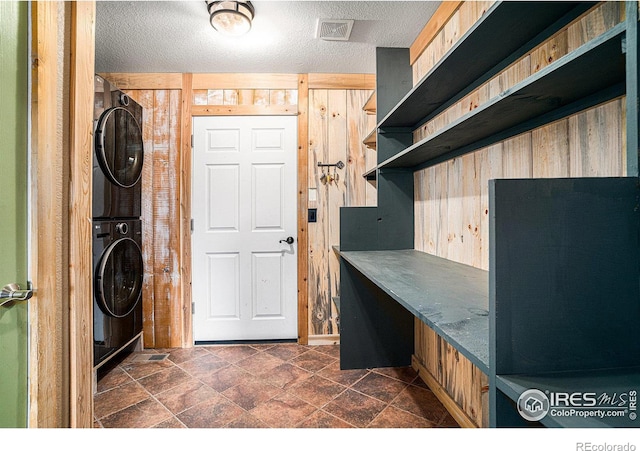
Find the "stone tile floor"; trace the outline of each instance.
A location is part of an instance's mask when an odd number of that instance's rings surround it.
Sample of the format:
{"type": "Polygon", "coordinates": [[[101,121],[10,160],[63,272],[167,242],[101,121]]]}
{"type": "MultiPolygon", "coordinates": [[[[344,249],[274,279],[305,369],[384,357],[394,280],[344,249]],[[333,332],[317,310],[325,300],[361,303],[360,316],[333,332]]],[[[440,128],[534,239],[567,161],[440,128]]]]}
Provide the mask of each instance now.
{"type": "Polygon", "coordinates": [[[199,346],[188,349],[157,349],[128,354],[98,374],[97,392],[94,397],[95,427],[100,428],[428,428],[459,427],[448,412],[411,367],[358,370],[339,370],[339,346],[306,346],[290,343],[199,346]],[[141,357],[150,354],[169,354],[166,359],[158,361],[142,361],[141,357]]]}

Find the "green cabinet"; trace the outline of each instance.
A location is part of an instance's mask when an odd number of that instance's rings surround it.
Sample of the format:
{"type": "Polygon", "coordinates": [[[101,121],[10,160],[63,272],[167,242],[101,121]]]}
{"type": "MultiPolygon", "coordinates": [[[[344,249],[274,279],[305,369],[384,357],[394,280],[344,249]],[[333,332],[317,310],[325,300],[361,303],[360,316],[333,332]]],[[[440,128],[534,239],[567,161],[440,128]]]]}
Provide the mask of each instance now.
{"type": "Polygon", "coordinates": [[[342,208],[340,221],[341,289],[341,365],[344,369],[409,364],[413,350],[413,318],[419,318],[487,375],[490,382],[489,410],[490,426],[632,426],[631,418],[600,421],[565,421],[559,417],[528,421],[516,410],[521,394],[530,389],[568,392],[579,379],[593,390],[609,391],[640,386],[640,339],[631,332],[640,319],[640,229],[638,199],[637,30],[637,2],[626,2],[626,20],[573,50],[424,139],[413,142],[413,132],[591,9],[596,2],[496,2],[420,81],[410,87],[411,73],[407,49],[377,49],[377,167],[363,176],[377,180],[378,207],[342,208]],[[577,113],[626,94],[637,97],[627,100],[626,128],[628,177],[596,178],[490,180],[489,272],[428,255],[414,249],[413,172],[447,161],[577,113]]]}

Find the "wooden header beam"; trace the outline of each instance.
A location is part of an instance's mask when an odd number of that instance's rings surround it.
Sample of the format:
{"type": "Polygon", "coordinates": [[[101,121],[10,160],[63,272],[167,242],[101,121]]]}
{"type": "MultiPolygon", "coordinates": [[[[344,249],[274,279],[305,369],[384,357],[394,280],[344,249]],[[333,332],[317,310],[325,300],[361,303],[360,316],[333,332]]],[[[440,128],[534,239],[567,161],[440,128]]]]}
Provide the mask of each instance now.
{"type": "Polygon", "coordinates": [[[161,90],[168,89],[182,89],[182,73],[100,73],[101,76],[122,90],[132,90],[149,89],[153,90],[157,89],[161,90]]]}
{"type": "Polygon", "coordinates": [[[376,78],[375,74],[341,74],[318,73],[314,74],[309,74],[308,79],[309,89],[362,89],[371,90],[375,89],[376,78]]]}
{"type": "Polygon", "coordinates": [[[410,63],[412,66],[428,46],[462,4],[462,1],[443,1],[424,28],[410,47],[410,63]]]}
{"type": "Polygon", "coordinates": [[[280,74],[266,73],[262,74],[236,73],[218,73],[204,74],[201,73],[197,74],[193,74],[193,90],[216,88],[214,89],[297,89],[298,85],[298,74],[280,74]]]}
{"type": "MultiPolygon", "coordinates": [[[[274,74],[212,73],[208,74],[201,73],[197,74],[189,74],[192,78],[192,90],[215,89],[298,89],[298,79],[301,74],[274,74]]],[[[122,90],[145,89],[161,90],[170,89],[183,89],[183,74],[179,73],[99,73],[106,79],[122,90]]],[[[309,82],[308,89],[375,89],[375,74],[341,74],[318,73],[314,74],[307,74],[309,82]]]]}
{"type": "Polygon", "coordinates": [[[191,116],[232,116],[255,115],[298,115],[298,105],[193,105],[191,108],[191,116]]]}

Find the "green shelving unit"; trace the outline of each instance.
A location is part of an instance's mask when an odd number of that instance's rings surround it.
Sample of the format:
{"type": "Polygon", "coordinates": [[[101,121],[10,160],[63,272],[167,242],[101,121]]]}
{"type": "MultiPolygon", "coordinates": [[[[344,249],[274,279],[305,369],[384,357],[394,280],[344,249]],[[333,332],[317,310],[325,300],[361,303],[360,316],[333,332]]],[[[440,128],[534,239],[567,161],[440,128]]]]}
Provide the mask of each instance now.
{"type": "Polygon", "coordinates": [[[495,3],[465,35],[454,45],[434,68],[428,73],[387,113],[379,120],[379,127],[385,129],[401,127],[416,128],[445,107],[453,103],[465,94],[503,69],[527,50],[532,48],[583,12],[598,2],[573,3],[569,2],[545,2],[543,7],[537,2],[507,2],[495,3]]]}
{"type": "Polygon", "coordinates": [[[340,229],[341,368],[345,369],[409,365],[412,359],[415,317],[423,321],[489,377],[489,414],[491,427],[528,426],[569,427],[634,426],[625,421],[568,421],[548,416],[538,422],[526,422],[515,408],[519,398],[528,389],[575,391],[574,382],[603,391],[637,387],[640,362],[640,338],[632,332],[640,317],[640,216],[638,178],[638,118],[637,109],[638,3],[626,2],[626,20],[554,62],[434,134],[414,144],[413,131],[455,103],[594,6],[594,2],[496,2],[423,79],[413,86],[407,49],[380,48],[377,52],[377,166],[363,175],[377,184],[378,206],[341,208],[340,229]],[[490,180],[490,269],[486,272],[414,250],[413,176],[416,170],[448,160],[555,121],[626,94],[628,98],[626,116],[628,177],[608,178],[490,180]]]}
{"type": "Polygon", "coordinates": [[[625,24],[622,23],[571,53],[563,57],[482,105],[436,133],[414,144],[380,163],[378,168],[417,168],[450,153],[458,156],[493,144],[625,94],[625,57],[622,44],[625,36],[625,24]]]}

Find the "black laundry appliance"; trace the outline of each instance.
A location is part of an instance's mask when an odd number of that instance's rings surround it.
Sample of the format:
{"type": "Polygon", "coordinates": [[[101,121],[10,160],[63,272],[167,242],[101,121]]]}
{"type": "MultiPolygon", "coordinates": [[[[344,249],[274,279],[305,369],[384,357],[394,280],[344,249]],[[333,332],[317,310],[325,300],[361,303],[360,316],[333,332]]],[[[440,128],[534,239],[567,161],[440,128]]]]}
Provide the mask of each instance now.
{"type": "Polygon", "coordinates": [[[144,273],[141,246],[141,235],[142,227],[140,219],[93,221],[94,312],[94,367],[135,341],[142,331],[142,290],[144,273]]]}
{"type": "Polygon", "coordinates": [[[142,118],[143,110],[140,105],[101,76],[96,74],[94,86],[94,136],[93,169],[93,218],[139,218],[141,214],[141,179],[144,155],[142,129],[142,118]]]}

